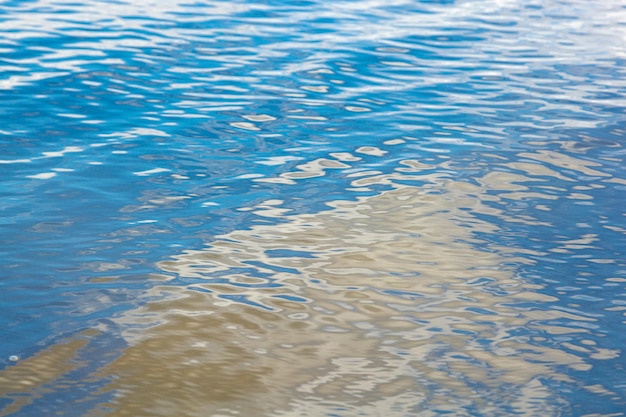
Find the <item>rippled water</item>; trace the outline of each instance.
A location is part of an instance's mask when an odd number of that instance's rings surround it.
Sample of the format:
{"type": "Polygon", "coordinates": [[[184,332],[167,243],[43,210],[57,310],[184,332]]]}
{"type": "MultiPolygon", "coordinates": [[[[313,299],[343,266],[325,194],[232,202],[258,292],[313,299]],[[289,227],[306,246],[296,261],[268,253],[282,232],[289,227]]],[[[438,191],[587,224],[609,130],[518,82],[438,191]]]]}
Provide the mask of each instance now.
{"type": "Polygon", "coordinates": [[[385,416],[625,416],[626,232],[626,7],[618,0],[454,0],[229,1],[190,2],[33,0],[0,2],[0,266],[0,416],[385,416]]]}

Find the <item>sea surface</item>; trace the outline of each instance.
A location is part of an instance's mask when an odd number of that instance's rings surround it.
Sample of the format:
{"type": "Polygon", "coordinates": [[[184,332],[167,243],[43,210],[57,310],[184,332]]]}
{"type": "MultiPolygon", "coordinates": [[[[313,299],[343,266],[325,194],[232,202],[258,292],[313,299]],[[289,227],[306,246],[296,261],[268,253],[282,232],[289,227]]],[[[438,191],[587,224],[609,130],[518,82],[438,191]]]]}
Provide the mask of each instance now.
{"type": "Polygon", "coordinates": [[[33,417],[358,417],[626,416],[626,3],[620,0],[170,0],[1,0],[0,5],[0,416],[33,417]]]}

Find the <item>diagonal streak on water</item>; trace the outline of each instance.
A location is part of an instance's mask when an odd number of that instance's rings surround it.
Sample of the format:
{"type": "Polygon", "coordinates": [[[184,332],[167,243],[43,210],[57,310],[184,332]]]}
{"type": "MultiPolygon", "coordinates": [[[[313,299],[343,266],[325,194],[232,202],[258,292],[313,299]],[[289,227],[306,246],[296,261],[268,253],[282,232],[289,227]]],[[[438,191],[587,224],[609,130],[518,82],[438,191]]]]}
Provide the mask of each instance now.
{"type": "Polygon", "coordinates": [[[0,415],[152,416],[156,415],[363,416],[624,415],[626,388],[622,380],[626,290],[625,192],[626,8],[618,1],[549,0],[198,2],[123,1],[5,1],[0,4],[0,250],[0,415]]]}

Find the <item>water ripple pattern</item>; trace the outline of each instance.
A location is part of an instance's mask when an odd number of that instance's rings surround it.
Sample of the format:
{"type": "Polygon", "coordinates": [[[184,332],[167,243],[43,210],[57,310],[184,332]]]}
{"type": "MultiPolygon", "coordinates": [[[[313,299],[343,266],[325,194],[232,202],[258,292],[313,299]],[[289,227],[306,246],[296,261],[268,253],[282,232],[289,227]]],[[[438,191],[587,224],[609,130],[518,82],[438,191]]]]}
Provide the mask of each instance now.
{"type": "Polygon", "coordinates": [[[383,0],[295,1],[11,0],[0,4],[0,416],[135,417],[317,416],[340,417],[625,416],[626,320],[626,8],[620,0],[383,0]]]}

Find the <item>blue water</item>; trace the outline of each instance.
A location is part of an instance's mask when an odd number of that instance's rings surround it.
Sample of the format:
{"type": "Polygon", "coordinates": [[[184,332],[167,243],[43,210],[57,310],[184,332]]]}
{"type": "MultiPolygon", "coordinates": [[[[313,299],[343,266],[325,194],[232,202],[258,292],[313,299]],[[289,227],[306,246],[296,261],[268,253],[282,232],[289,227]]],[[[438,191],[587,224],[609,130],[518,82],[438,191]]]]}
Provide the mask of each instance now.
{"type": "MultiPolygon", "coordinates": [[[[0,415],[207,415],[362,416],[626,415],[625,355],[626,267],[626,7],[618,0],[592,2],[580,0],[332,1],[83,2],[40,0],[0,2],[0,415]],[[324,366],[286,365],[291,357],[266,344],[254,349],[271,370],[291,366],[313,375],[308,383],[268,378],[261,385],[270,393],[253,400],[241,377],[225,378],[235,401],[189,384],[181,391],[202,404],[159,397],[173,408],[149,408],[156,399],[114,364],[140,363],[142,341],[192,338],[176,321],[206,311],[195,304],[158,308],[174,300],[201,296],[226,333],[256,314],[274,314],[286,323],[300,309],[310,309],[306,322],[321,339],[335,330],[317,324],[332,305],[349,310],[350,299],[330,300],[342,290],[380,295],[386,318],[412,324],[416,329],[397,330],[382,319],[354,319],[354,338],[380,338],[380,343],[354,355],[373,365],[384,351],[388,362],[360,369],[349,360],[352,347],[336,348],[324,366]],[[334,259],[351,247],[382,261],[398,238],[397,260],[374,267],[334,259]],[[392,381],[417,380],[422,388],[353,388],[393,370],[392,381]],[[323,390],[324,383],[347,377],[342,398],[323,390]],[[322,238],[293,243],[314,225],[323,225],[322,238]],[[434,347],[415,349],[421,331],[432,337],[434,347]],[[186,311],[175,318],[146,314],[147,310],[186,311]],[[296,385],[289,401],[267,399],[296,385]],[[336,265],[319,273],[316,262],[336,265]],[[468,321],[462,329],[442,325],[468,321]],[[406,358],[405,371],[392,361],[406,358]],[[132,407],[124,395],[140,397],[132,407]],[[504,360],[485,359],[481,350],[504,360]],[[463,373],[459,360],[475,371],[463,373]],[[432,375],[413,363],[425,363],[432,375]],[[331,363],[344,371],[328,372],[331,363]]],[[[283,329],[265,336],[282,340],[290,331],[283,329]]],[[[173,384],[184,385],[185,372],[172,375],[173,384]]]]}

